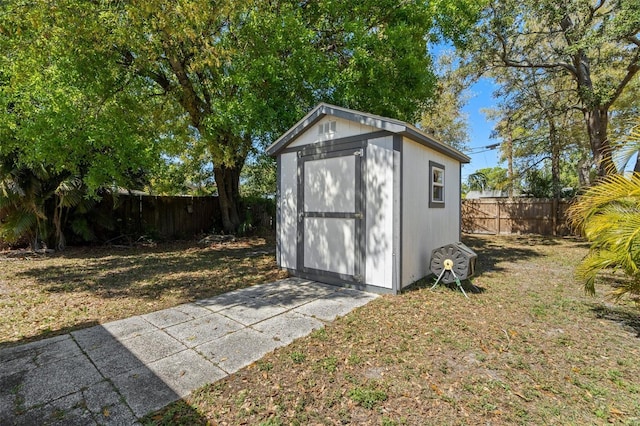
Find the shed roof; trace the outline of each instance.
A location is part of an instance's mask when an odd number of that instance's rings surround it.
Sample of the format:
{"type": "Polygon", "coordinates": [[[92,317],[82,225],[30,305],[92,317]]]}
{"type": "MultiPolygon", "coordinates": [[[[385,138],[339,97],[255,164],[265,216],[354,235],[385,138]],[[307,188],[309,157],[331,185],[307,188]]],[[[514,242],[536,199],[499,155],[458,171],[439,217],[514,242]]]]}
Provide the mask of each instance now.
{"type": "Polygon", "coordinates": [[[463,163],[470,163],[470,158],[456,149],[435,139],[418,129],[414,126],[399,120],[366,113],[337,106],[325,103],[320,103],[290,129],[286,132],[271,145],[267,149],[268,154],[274,156],[284,149],[299,136],[325,116],[330,115],[387,131],[394,134],[405,136],[423,145],[457,160],[463,163]]]}

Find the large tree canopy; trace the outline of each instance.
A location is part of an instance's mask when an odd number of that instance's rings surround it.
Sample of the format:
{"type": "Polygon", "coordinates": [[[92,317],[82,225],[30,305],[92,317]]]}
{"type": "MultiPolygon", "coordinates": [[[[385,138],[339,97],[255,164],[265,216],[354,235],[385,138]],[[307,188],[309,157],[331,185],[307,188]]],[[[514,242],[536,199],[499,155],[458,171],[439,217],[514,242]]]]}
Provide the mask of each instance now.
{"type": "Polygon", "coordinates": [[[637,77],[640,66],[640,3],[632,0],[570,0],[562,2],[551,0],[500,0],[491,2],[485,9],[475,36],[470,39],[469,51],[483,71],[499,72],[499,68],[509,68],[516,71],[525,84],[531,83],[530,76],[537,75],[526,70],[534,70],[546,74],[545,80],[567,78],[572,82],[571,91],[564,91],[565,102],[576,101],[571,107],[582,112],[594,164],[601,176],[614,171],[608,134],[611,108],[637,77]]]}
{"type": "Polygon", "coordinates": [[[197,142],[206,146],[212,161],[225,231],[232,231],[240,222],[237,203],[240,172],[250,151],[271,141],[318,101],[323,100],[354,108],[414,121],[425,100],[431,97],[435,79],[425,44],[432,19],[426,7],[419,2],[404,3],[364,1],[358,2],[287,2],[213,3],[201,0],[166,1],[158,0],[127,5],[119,11],[127,37],[121,39],[119,46],[128,67],[147,79],[182,107],[197,142]]]}
{"type": "Polygon", "coordinates": [[[55,189],[70,179],[90,195],[105,187],[134,187],[141,184],[160,184],[163,191],[178,187],[170,182],[172,174],[186,174],[205,182],[200,170],[212,171],[220,201],[224,229],[231,232],[241,223],[238,208],[240,172],[248,156],[258,153],[320,100],[416,123],[434,93],[436,80],[427,46],[437,30],[462,42],[464,32],[477,9],[465,0],[443,0],[436,2],[373,0],[319,2],[277,1],[144,0],[127,2],[66,0],[11,0],[0,5],[0,106],[4,114],[0,118],[1,153],[9,189],[16,173],[30,170],[29,176],[47,180],[47,194],[58,194],[55,189]]]}
{"type": "MultiPolygon", "coordinates": [[[[164,122],[150,112],[156,111],[157,98],[151,97],[149,87],[141,80],[117,65],[119,54],[109,47],[114,42],[112,34],[102,34],[101,24],[93,19],[93,12],[77,9],[74,14],[54,3],[6,2],[0,5],[0,167],[0,237],[11,241],[26,235],[33,247],[47,240],[59,247],[64,247],[63,228],[69,217],[69,208],[88,203],[87,196],[95,195],[100,188],[128,187],[134,188],[143,184],[146,171],[156,162],[160,151],[155,135],[164,122]]],[[[87,235],[86,228],[76,222],[75,231],[87,235]]]]}

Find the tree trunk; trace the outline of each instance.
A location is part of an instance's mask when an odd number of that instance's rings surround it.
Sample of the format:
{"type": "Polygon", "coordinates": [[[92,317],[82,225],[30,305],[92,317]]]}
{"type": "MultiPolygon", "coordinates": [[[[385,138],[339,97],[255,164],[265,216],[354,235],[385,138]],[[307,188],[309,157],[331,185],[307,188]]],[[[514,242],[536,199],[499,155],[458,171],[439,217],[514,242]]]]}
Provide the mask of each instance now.
{"type": "Polygon", "coordinates": [[[558,200],[561,196],[560,167],[560,148],[555,123],[552,118],[549,118],[550,131],[551,153],[551,163],[552,185],[553,198],[558,200]]]}
{"type": "Polygon", "coordinates": [[[592,163],[591,159],[583,158],[578,162],[577,171],[579,180],[579,184],[580,188],[585,188],[591,185],[591,181],[590,171],[591,169],[592,163]]]}
{"type": "Polygon", "coordinates": [[[593,156],[594,162],[597,168],[598,176],[602,177],[615,172],[615,167],[613,162],[610,143],[607,137],[608,117],[608,111],[601,107],[596,106],[586,110],[584,114],[588,132],[591,149],[593,156]]]}
{"type": "Polygon", "coordinates": [[[508,170],[507,168],[508,176],[508,196],[511,200],[514,195],[515,178],[513,168],[513,143],[511,130],[509,129],[508,139],[507,141],[506,152],[508,164],[508,170]]]}
{"type": "Polygon", "coordinates": [[[223,225],[223,230],[227,233],[235,233],[241,223],[239,211],[240,202],[239,185],[239,180],[243,162],[238,162],[230,167],[223,165],[214,168],[214,176],[217,187],[223,225]]]}
{"type": "Polygon", "coordinates": [[[56,249],[60,251],[64,250],[66,246],[66,241],[63,230],[63,221],[62,219],[64,206],[63,208],[62,196],[59,202],[57,200],[59,196],[54,196],[54,200],[56,200],[53,218],[53,222],[55,227],[55,231],[54,240],[56,249]]]}

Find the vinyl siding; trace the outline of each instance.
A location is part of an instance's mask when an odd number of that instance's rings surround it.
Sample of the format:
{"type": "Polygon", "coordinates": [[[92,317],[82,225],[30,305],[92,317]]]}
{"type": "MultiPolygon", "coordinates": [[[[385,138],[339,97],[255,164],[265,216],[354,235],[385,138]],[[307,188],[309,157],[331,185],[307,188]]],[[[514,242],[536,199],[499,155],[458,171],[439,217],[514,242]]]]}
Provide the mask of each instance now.
{"type": "Polygon", "coordinates": [[[402,244],[402,288],[429,274],[429,266],[431,251],[436,248],[447,244],[457,242],[459,238],[460,220],[460,163],[457,161],[404,137],[403,154],[403,161],[402,228],[403,235],[402,244]],[[429,208],[429,160],[445,166],[445,178],[444,182],[445,208],[429,208]]]}

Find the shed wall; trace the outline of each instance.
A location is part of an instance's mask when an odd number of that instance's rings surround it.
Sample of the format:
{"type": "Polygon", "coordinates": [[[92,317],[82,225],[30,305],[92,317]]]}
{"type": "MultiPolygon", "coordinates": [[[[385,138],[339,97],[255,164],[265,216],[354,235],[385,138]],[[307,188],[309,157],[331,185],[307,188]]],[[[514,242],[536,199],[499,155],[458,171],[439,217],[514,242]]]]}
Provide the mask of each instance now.
{"type": "Polygon", "coordinates": [[[393,135],[368,141],[366,158],[367,168],[365,180],[366,194],[366,239],[365,262],[365,280],[366,284],[392,289],[393,277],[394,227],[394,164],[393,135]]]}
{"type": "Polygon", "coordinates": [[[460,163],[456,160],[450,158],[404,137],[403,144],[402,193],[402,288],[429,274],[429,266],[431,251],[436,248],[459,240],[460,220],[460,163]],[[429,208],[429,160],[444,165],[445,170],[444,185],[445,208],[429,208]]]}
{"type": "Polygon", "coordinates": [[[279,266],[283,268],[296,269],[297,253],[297,153],[287,153],[280,156],[280,196],[278,200],[280,210],[278,227],[277,231],[278,235],[279,253],[279,266]]]}
{"type": "Polygon", "coordinates": [[[377,130],[376,128],[351,121],[332,116],[326,116],[321,119],[313,126],[303,133],[298,138],[288,145],[289,148],[302,146],[325,140],[330,140],[353,136],[373,132],[377,130]],[[318,133],[318,126],[329,121],[336,121],[336,133],[330,138],[322,137],[318,133]]]}

